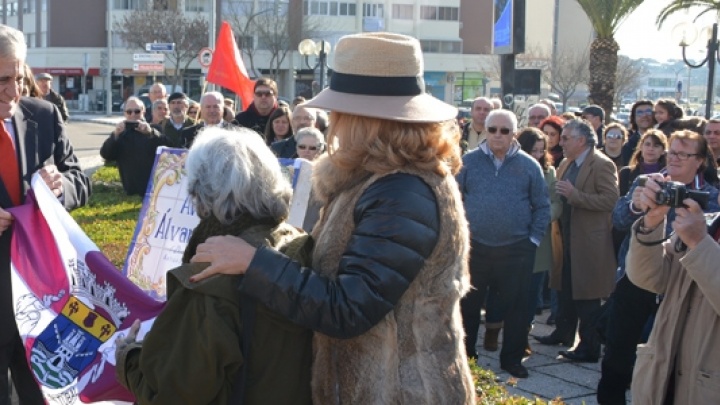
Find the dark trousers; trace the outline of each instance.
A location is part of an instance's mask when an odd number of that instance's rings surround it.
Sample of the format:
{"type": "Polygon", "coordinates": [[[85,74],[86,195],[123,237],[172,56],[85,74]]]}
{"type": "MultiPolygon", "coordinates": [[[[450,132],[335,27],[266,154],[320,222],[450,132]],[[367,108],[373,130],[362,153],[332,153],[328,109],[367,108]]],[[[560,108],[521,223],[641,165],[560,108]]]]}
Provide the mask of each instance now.
{"type": "Polygon", "coordinates": [[[584,351],[592,356],[599,356],[600,352],[600,343],[596,333],[593,329],[593,325],[588,322],[593,312],[600,308],[600,299],[581,300],[573,299],[572,288],[572,278],[570,262],[570,257],[566,253],[562,271],[562,289],[559,293],[559,307],[556,322],[557,327],[553,334],[563,340],[566,341],[574,340],[576,329],[580,337],[580,342],[575,350],[578,351],[584,351]]]}
{"type": "Polygon", "coordinates": [[[520,364],[523,356],[528,333],[526,320],[528,293],[536,251],[536,247],[528,238],[506,246],[495,247],[485,245],[472,241],[470,256],[470,275],[473,288],[461,301],[461,307],[466,337],[466,352],[469,357],[476,357],[476,345],[480,320],[480,310],[487,291],[488,297],[487,311],[493,315],[486,317],[486,327],[493,326],[490,322],[496,320],[503,322],[503,341],[500,359],[502,365],[520,364]]]}
{"type": "Polygon", "coordinates": [[[618,282],[609,302],[607,321],[605,327],[605,349],[602,364],[602,372],[597,391],[598,402],[604,404],[625,404],[625,392],[631,381],[637,344],[641,342],[641,337],[648,320],[658,308],[655,294],[634,285],[625,275],[618,282]]]}
{"type": "Polygon", "coordinates": [[[7,374],[9,368],[13,383],[21,405],[41,405],[45,404],[41,391],[31,372],[25,357],[25,349],[19,336],[11,343],[0,347],[0,405],[10,405],[10,388],[8,383],[7,374]]]}
{"type": "Polygon", "coordinates": [[[542,308],[543,302],[543,285],[546,278],[547,272],[532,273],[531,282],[528,289],[529,300],[528,301],[527,327],[531,327],[534,320],[537,308],[542,308]]]}

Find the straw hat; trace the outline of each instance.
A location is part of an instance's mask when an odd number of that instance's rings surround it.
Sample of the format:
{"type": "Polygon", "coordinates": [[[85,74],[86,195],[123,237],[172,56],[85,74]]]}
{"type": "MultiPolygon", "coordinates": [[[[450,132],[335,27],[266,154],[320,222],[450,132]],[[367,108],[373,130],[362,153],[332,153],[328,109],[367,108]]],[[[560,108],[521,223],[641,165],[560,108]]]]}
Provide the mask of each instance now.
{"type": "Polygon", "coordinates": [[[423,75],[423,58],[419,41],[409,36],[390,33],[364,33],[342,37],[337,44],[329,88],[325,89],[305,104],[306,106],[363,116],[407,122],[440,122],[456,118],[457,113],[456,108],[426,93],[423,75]]]}

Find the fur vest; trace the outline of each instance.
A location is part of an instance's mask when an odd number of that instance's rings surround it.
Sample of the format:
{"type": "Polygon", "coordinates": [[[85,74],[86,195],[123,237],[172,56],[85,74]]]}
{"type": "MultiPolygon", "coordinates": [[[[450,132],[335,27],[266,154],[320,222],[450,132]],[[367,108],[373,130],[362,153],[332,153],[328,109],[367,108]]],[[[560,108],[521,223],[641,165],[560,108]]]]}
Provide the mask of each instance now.
{"type": "MultiPolygon", "coordinates": [[[[438,244],[420,272],[392,311],[368,332],[352,339],[337,339],[318,333],[314,337],[314,357],[312,383],[314,404],[475,404],[474,387],[464,351],[464,337],[459,302],[469,286],[467,262],[469,238],[462,202],[456,182],[451,175],[441,176],[409,167],[399,171],[421,177],[430,187],[436,196],[441,222],[438,244]]],[[[337,274],[340,261],[354,229],[353,207],[366,189],[380,178],[390,173],[376,175],[360,172],[344,172],[335,168],[327,157],[316,163],[314,185],[325,205],[321,220],[312,232],[316,243],[312,267],[321,274],[332,278],[337,274]]]]}

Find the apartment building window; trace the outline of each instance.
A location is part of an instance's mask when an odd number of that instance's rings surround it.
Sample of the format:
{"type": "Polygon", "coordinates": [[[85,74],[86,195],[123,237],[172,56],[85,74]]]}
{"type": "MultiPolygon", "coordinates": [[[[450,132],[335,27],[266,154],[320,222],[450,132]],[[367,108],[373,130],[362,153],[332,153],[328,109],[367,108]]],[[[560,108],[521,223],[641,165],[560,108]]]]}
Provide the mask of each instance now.
{"type": "Polygon", "coordinates": [[[238,43],[238,47],[241,49],[255,49],[255,42],[254,37],[249,35],[250,36],[242,36],[238,38],[237,37],[238,43]]]}
{"type": "Polygon", "coordinates": [[[8,2],[7,4],[8,16],[12,17],[17,15],[18,7],[18,3],[16,2],[8,2]]]}
{"type": "Polygon", "coordinates": [[[265,10],[274,10],[276,15],[287,15],[289,8],[289,1],[285,0],[280,0],[276,1],[263,1],[258,3],[258,12],[261,12],[265,10]]]}
{"type": "Polygon", "coordinates": [[[338,4],[339,8],[338,13],[339,16],[355,16],[357,13],[356,8],[356,4],[354,3],[339,2],[338,4]]]}
{"type": "Polygon", "coordinates": [[[34,8],[35,2],[34,0],[25,0],[23,3],[23,14],[30,14],[34,12],[34,8]]]}
{"type": "Polygon", "coordinates": [[[221,5],[221,11],[223,15],[243,15],[248,13],[252,8],[254,3],[251,1],[238,1],[223,1],[221,5]]]}
{"type": "Polygon", "coordinates": [[[31,33],[27,33],[29,34],[25,34],[26,40],[27,48],[34,48],[35,46],[35,34],[31,33]]]}
{"type": "Polygon", "coordinates": [[[335,1],[320,0],[320,1],[313,0],[307,1],[307,0],[303,2],[304,10],[304,15],[316,15],[339,16],[356,16],[356,5],[355,3],[335,1]]]}
{"type": "Polygon", "coordinates": [[[676,84],[675,80],[672,78],[650,78],[648,81],[648,86],[653,87],[668,87],[670,88],[675,86],[676,84]]]}
{"type": "Polygon", "coordinates": [[[421,14],[420,18],[424,20],[452,21],[459,21],[459,8],[455,7],[427,6],[421,6],[421,14]]]}
{"type": "Polygon", "coordinates": [[[423,52],[428,53],[462,53],[462,41],[432,40],[420,40],[421,44],[421,48],[423,52]]]}
{"type": "Polygon", "coordinates": [[[384,5],[381,3],[366,3],[363,7],[363,17],[371,17],[384,18],[384,5]]]}
{"type": "Polygon", "coordinates": [[[41,11],[45,12],[46,10],[47,12],[47,0],[42,0],[41,3],[41,11]]]}
{"type": "Polygon", "coordinates": [[[146,0],[114,0],[114,9],[119,10],[136,10],[145,9],[146,4],[146,0]]]}
{"type": "Polygon", "coordinates": [[[392,4],[392,16],[394,19],[413,20],[413,4],[392,4]]]}
{"type": "Polygon", "coordinates": [[[205,11],[206,4],[206,0],[185,0],[185,11],[188,12],[201,12],[205,11]]]}

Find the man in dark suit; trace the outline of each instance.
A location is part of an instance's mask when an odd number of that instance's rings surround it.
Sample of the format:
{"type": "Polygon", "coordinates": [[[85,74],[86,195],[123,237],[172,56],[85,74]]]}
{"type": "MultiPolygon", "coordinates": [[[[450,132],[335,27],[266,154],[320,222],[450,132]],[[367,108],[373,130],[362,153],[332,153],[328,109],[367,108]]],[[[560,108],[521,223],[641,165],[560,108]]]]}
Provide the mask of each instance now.
{"type": "Polygon", "coordinates": [[[223,115],[224,98],[220,92],[213,91],[204,93],[201,98],[200,105],[202,120],[195,125],[182,129],[180,133],[180,137],[182,141],[181,147],[190,148],[195,139],[202,130],[207,127],[217,126],[223,128],[233,128],[234,125],[224,120],[223,115]]]}
{"type": "Polygon", "coordinates": [[[9,368],[21,404],[45,404],[41,392],[32,374],[25,358],[25,352],[16,326],[13,308],[10,275],[10,250],[12,217],[5,209],[21,204],[24,200],[32,175],[37,172],[68,210],[84,205],[89,198],[90,186],[88,178],[83,174],[69,141],[64,132],[64,125],[57,109],[51,103],[41,100],[21,97],[23,82],[23,66],[26,54],[26,47],[23,33],[12,28],[0,24],[0,117],[3,121],[0,125],[0,405],[10,404],[9,391],[6,376],[9,368]]]}

